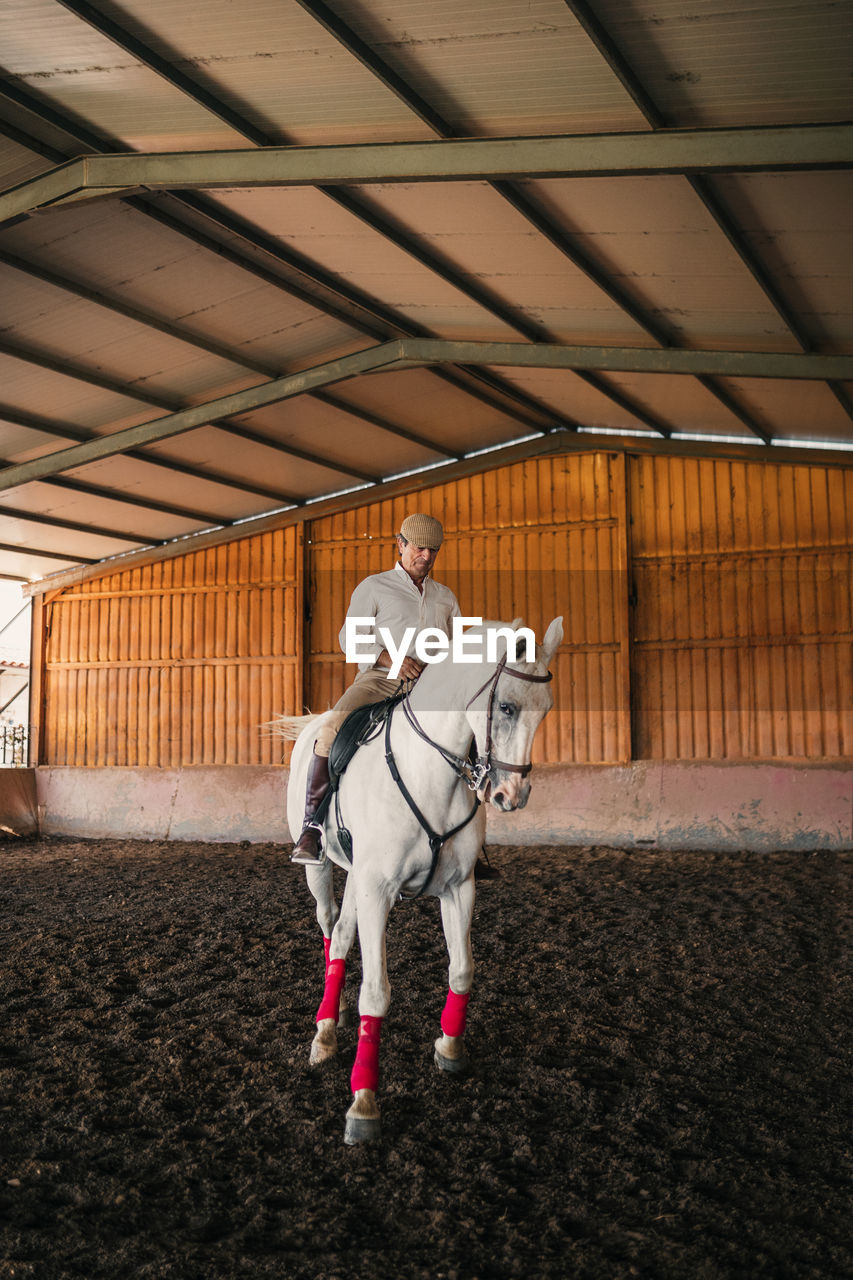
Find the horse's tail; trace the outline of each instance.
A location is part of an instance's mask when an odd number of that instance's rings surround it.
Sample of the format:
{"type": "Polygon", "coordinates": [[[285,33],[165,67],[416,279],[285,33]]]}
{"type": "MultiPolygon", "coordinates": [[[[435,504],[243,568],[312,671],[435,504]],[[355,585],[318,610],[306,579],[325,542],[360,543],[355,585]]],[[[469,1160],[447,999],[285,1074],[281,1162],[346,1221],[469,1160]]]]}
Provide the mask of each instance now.
{"type": "Polygon", "coordinates": [[[271,737],[282,737],[287,740],[294,740],[298,738],[305,727],[320,718],[316,712],[300,716],[292,715],[281,715],[276,717],[271,721],[265,723],[262,727],[266,729],[271,737]]]}

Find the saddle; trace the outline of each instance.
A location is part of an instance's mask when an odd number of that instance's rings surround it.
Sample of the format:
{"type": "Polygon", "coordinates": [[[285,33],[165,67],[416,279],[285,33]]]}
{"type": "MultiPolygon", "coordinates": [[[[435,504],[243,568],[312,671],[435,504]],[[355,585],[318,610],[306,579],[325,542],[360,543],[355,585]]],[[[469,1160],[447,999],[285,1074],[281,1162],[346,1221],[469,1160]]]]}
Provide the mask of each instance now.
{"type": "Polygon", "coordinates": [[[336,787],[339,780],[359,747],[376,736],[396,705],[401,701],[404,695],[400,693],[386,699],[357,708],[347,716],[337,733],[331,748],[329,758],[329,772],[332,786],[336,787]]]}
{"type": "Polygon", "coordinates": [[[341,844],[347,854],[351,853],[351,836],[341,822],[337,795],[340,779],[359,747],[378,735],[393,710],[404,696],[402,692],[388,698],[356,708],[347,716],[333,740],[328,761],[330,784],[324,797],[312,818],[313,823],[322,825],[334,800],[338,823],[338,833],[341,844]]]}

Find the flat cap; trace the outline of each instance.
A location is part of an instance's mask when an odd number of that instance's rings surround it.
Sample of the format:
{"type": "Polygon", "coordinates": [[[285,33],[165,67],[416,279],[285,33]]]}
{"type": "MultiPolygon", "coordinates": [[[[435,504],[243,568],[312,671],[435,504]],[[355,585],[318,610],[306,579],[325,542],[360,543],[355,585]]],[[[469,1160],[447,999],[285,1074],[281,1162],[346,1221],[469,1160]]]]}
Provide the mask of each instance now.
{"type": "Polygon", "coordinates": [[[403,520],[400,530],[402,537],[416,546],[438,550],[443,540],[443,529],[441,523],[433,516],[422,513],[414,513],[409,515],[403,520]]]}

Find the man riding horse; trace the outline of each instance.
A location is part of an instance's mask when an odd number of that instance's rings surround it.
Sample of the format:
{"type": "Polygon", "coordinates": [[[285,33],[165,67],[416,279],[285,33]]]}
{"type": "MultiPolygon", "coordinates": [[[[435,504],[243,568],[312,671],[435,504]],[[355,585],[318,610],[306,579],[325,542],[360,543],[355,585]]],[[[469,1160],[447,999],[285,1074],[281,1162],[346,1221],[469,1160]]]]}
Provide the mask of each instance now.
{"type": "MultiPolygon", "coordinates": [[[[415,512],[404,519],[396,539],[400,558],[391,570],[367,577],[354,589],[346,617],[373,619],[375,636],[384,627],[398,652],[408,629],[411,636],[426,628],[438,629],[450,638],[453,618],[462,616],[454,592],[430,576],[443,539],[442,525],[434,516],[415,512]]],[[[367,645],[361,644],[368,657],[360,663],[358,675],[320,726],[308,769],[303,829],[291,855],[292,862],[316,866],[325,859],[321,826],[313,821],[330,785],[328,759],[333,740],[348,715],[357,708],[392,697],[416,681],[424,665],[411,653],[403,657],[397,675],[389,678],[389,670],[395,665],[390,652],[376,643],[372,653],[367,645]]],[[[338,638],[345,653],[346,623],[338,638]]]]}

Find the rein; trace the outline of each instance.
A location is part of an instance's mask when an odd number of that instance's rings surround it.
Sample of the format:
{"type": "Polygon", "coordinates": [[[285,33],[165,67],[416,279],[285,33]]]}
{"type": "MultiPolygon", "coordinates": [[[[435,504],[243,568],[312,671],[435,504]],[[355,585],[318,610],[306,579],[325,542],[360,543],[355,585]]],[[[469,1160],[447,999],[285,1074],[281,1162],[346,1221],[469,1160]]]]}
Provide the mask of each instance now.
{"type": "MultiPolygon", "coordinates": [[[[532,769],[532,763],[517,765],[492,757],[492,732],[493,714],[498,680],[503,673],[531,683],[547,683],[553,679],[551,671],[543,675],[529,674],[507,666],[507,657],[505,653],[493,673],[465,704],[465,711],[490,686],[487,720],[485,750],[479,754],[476,763],[452,753],[430,738],[418,721],[410,704],[409,691],[402,698],[402,707],[407,720],[419,737],[435,749],[472,791],[477,792],[494,768],[518,773],[525,777],[532,769]]],[[[391,775],[410,809],[427,836],[431,853],[431,866],[424,884],[415,894],[405,896],[413,899],[422,895],[432,881],[443,845],[472,820],[481,802],[479,796],[475,795],[473,807],[464,820],[442,835],[434,831],[425,818],[401,778],[390,742],[391,714],[385,721],[385,756],[391,775]]]]}

